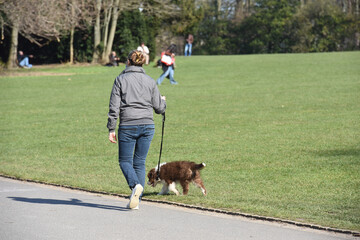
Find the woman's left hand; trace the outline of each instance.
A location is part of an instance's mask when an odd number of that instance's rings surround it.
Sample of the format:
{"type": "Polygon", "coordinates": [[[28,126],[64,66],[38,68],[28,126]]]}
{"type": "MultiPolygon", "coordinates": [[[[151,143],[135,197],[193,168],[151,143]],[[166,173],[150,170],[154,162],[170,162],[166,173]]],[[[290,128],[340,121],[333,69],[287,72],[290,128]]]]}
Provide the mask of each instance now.
{"type": "Polygon", "coordinates": [[[117,142],[116,136],[115,132],[110,132],[109,134],[109,138],[110,142],[115,143],[117,142]]]}

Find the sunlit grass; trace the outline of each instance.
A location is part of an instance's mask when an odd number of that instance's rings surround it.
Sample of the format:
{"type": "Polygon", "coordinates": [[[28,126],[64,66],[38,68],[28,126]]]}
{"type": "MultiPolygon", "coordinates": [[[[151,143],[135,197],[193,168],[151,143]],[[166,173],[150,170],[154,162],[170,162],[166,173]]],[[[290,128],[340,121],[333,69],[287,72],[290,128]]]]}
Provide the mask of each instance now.
{"type": "MultiPolygon", "coordinates": [[[[156,196],[160,188],[145,187],[145,197],[203,206],[314,223],[326,226],[360,230],[360,95],[360,52],[345,53],[231,56],[206,56],[178,57],[175,78],[180,84],[172,87],[167,79],[160,87],[161,93],[167,97],[167,107],[162,161],[188,160],[198,162],[205,162],[207,167],[201,172],[209,195],[203,198],[200,190],[192,186],[188,196],[156,196]]],[[[124,69],[96,66],[68,67],[23,69],[17,71],[18,76],[0,78],[0,151],[0,173],[25,179],[30,179],[122,194],[131,193],[117,163],[117,146],[108,142],[106,125],[109,97],[114,78],[124,69]],[[58,73],[47,76],[45,73],[58,73]]],[[[161,115],[155,117],[157,130],[147,160],[147,170],[157,165],[161,135],[161,115]]],[[[146,66],[145,71],[156,80],[161,73],[161,69],[146,66]]]]}

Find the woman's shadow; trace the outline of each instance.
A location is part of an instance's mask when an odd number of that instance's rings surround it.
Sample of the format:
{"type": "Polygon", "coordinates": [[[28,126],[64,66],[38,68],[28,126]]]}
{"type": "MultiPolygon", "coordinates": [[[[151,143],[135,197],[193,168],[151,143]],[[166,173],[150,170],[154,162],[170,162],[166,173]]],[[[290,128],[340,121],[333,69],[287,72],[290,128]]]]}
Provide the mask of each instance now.
{"type": "Polygon", "coordinates": [[[129,211],[129,209],[124,207],[115,206],[99,204],[91,203],[87,203],[82,201],[78,199],[73,198],[69,200],[48,199],[38,198],[34,198],[14,197],[7,197],[15,201],[25,202],[29,203],[42,204],[63,205],[70,205],[95,208],[110,210],[123,211],[129,211]]]}

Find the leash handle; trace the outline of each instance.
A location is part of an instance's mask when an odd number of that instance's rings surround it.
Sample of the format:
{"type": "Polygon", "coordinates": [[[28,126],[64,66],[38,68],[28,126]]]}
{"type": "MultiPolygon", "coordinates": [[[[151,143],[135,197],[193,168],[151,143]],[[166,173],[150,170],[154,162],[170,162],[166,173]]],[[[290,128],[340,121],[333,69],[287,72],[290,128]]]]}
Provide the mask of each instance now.
{"type": "Polygon", "coordinates": [[[163,141],[164,132],[165,118],[165,112],[161,115],[163,116],[162,123],[162,131],[161,142],[160,149],[159,158],[157,172],[157,179],[159,179],[160,175],[160,164],[162,151],[163,141]]]}

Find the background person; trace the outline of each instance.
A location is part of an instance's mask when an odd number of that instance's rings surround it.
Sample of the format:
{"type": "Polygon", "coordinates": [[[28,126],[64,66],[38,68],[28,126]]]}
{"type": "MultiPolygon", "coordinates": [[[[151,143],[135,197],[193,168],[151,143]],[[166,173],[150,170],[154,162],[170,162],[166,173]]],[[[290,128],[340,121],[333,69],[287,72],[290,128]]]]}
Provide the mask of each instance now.
{"type": "Polygon", "coordinates": [[[179,83],[174,80],[175,61],[176,44],[171,44],[167,49],[165,52],[162,52],[161,57],[161,61],[163,73],[161,75],[157,80],[157,84],[160,85],[162,85],[161,84],[165,78],[165,77],[169,77],[171,85],[176,85],[179,83]]]}
{"type": "Polygon", "coordinates": [[[109,59],[110,63],[106,65],[109,66],[119,66],[118,62],[120,61],[120,58],[118,58],[115,51],[112,51],[110,55],[109,54],[109,59]]]}
{"type": "Polygon", "coordinates": [[[148,65],[149,63],[149,50],[148,48],[144,43],[143,41],[140,46],[137,49],[137,50],[142,52],[145,57],[145,64],[148,65]]]}
{"type": "Polygon", "coordinates": [[[191,34],[189,34],[187,39],[186,40],[187,43],[185,44],[185,48],[184,52],[185,56],[191,56],[192,51],[193,35],[191,34]]]}
{"type": "Polygon", "coordinates": [[[31,66],[33,65],[29,63],[29,58],[33,58],[33,55],[24,55],[23,51],[19,51],[18,53],[17,60],[20,67],[29,68],[33,67],[31,66]]]}
{"type": "Polygon", "coordinates": [[[117,142],[115,131],[116,127],[117,119],[120,118],[118,132],[119,164],[122,171],[132,192],[129,203],[127,207],[131,209],[138,209],[138,205],[145,185],[145,162],[155,129],[153,118],[153,110],[158,114],[164,113],[166,108],[165,96],[161,96],[158,88],[154,80],[146,74],[142,66],[145,62],[145,58],[142,52],[134,50],[128,56],[126,69],[115,79],[110,98],[107,128],[109,129],[109,140],[113,143],[117,142]]]}

